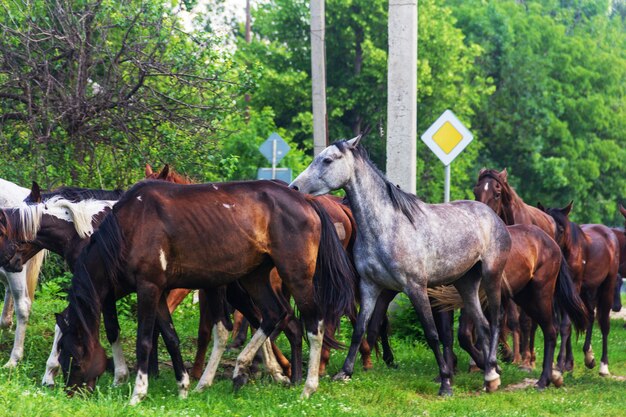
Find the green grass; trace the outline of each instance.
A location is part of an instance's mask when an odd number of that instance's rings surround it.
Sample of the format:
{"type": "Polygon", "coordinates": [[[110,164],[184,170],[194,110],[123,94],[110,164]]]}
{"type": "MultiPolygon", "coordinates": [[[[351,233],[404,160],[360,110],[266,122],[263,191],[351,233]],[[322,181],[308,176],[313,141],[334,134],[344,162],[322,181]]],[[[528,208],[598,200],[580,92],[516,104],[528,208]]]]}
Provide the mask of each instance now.
{"type": "MultiPolygon", "coordinates": [[[[615,416],[624,414],[625,381],[598,377],[597,371],[584,368],[581,351],[582,339],[574,342],[576,357],[575,372],[565,375],[565,384],[561,389],[549,388],[542,392],[529,388],[513,392],[500,391],[492,394],[482,393],[482,374],[467,374],[467,356],[457,348],[460,373],[455,377],[454,396],[450,398],[437,397],[438,385],[432,381],[437,371],[433,355],[424,345],[392,338],[398,369],[387,369],[381,360],[375,360],[375,369],[365,372],[358,366],[352,380],[345,383],[330,381],[328,377],[322,378],[319,391],[308,400],[299,400],[302,386],[285,388],[272,383],[266,375],[252,381],[237,394],[233,393],[231,381],[220,377],[213,386],[203,393],[190,393],[188,400],[179,400],[172,370],[163,365],[160,378],[150,380],[149,397],[136,408],[127,405],[132,389],[131,383],[118,387],[111,387],[112,375],[106,374],[99,380],[97,391],[87,398],[67,398],[62,388],[49,389],[39,386],[53,335],[53,312],[62,310],[65,302],[44,292],[35,302],[27,335],[24,362],[15,370],[0,369],[0,415],[31,416],[185,416],[223,415],[234,416],[393,416],[543,416],[556,415],[579,416],[600,415],[615,416]]],[[[197,320],[196,306],[186,302],[174,315],[186,361],[193,359],[197,320]]],[[[621,321],[614,321],[610,338],[610,369],[613,375],[626,375],[626,334],[621,321]]],[[[502,388],[528,377],[539,378],[539,368],[529,375],[512,366],[503,364],[502,388]]],[[[126,355],[130,363],[134,365],[134,339],[135,323],[126,318],[122,323],[126,355]]],[[[1,362],[8,360],[13,334],[13,330],[0,333],[1,362]]],[[[329,370],[332,374],[339,369],[345,356],[344,352],[333,352],[329,370]]],[[[599,363],[600,337],[597,328],[594,334],[594,349],[599,363]]],[[[344,325],[342,339],[349,340],[349,326],[344,325]]],[[[160,351],[160,360],[170,360],[165,352],[160,351]]],[[[227,352],[228,358],[233,359],[237,352],[227,352]]],[[[539,348],[538,362],[543,354],[539,348]]]]}

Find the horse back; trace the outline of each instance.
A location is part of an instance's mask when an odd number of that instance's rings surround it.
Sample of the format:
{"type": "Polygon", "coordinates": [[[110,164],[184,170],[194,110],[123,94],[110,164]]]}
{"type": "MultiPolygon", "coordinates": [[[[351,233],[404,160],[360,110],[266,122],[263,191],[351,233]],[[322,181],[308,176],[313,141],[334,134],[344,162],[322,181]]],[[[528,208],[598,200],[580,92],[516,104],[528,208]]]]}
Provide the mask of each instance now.
{"type": "Polygon", "coordinates": [[[626,231],[621,228],[611,228],[618,241],[619,247],[619,255],[620,263],[619,272],[621,276],[626,276],[626,231]]]}
{"type": "Polygon", "coordinates": [[[537,208],[525,203],[523,203],[524,209],[522,213],[515,213],[515,222],[521,224],[530,224],[535,225],[541,229],[551,237],[554,239],[556,234],[556,223],[552,216],[537,208]]]}
{"type": "Polygon", "coordinates": [[[584,224],[580,226],[586,238],[585,265],[585,280],[592,276],[605,276],[609,275],[614,276],[619,268],[619,241],[611,229],[606,226],[599,224],[584,224]]]}

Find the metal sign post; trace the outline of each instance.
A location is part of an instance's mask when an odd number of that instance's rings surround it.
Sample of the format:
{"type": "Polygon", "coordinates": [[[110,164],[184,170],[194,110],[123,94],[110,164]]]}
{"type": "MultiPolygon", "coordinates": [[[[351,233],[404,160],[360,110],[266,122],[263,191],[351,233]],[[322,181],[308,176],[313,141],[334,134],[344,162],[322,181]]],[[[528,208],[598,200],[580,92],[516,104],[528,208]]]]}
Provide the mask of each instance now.
{"type": "Polygon", "coordinates": [[[277,165],[290,150],[290,146],[276,133],[272,133],[265,142],[260,145],[259,150],[271,164],[271,168],[259,168],[257,172],[257,179],[278,179],[290,183],[293,175],[290,168],[277,168],[277,165]]]}
{"type": "Polygon", "coordinates": [[[444,202],[449,202],[450,198],[450,165],[455,158],[466,148],[473,139],[473,135],[458,119],[451,110],[446,110],[426,131],[421,137],[422,140],[441,161],[444,165],[444,202]]]}

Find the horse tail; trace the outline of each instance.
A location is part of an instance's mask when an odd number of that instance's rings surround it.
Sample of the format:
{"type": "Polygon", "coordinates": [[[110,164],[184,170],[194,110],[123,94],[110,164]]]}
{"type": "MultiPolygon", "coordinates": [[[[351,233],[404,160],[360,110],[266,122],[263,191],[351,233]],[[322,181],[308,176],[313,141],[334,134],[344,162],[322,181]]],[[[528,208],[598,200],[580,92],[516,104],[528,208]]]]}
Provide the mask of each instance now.
{"type": "Polygon", "coordinates": [[[28,295],[30,297],[31,303],[34,299],[34,295],[38,281],[41,268],[44,260],[47,254],[47,250],[42,250],[32,257],[27,264],[26,269],[26,280],[28,295]]]}
{"type": "Polygon", "coordinates": [[[337,323],[342,315],[349,313],[354,309],[356,273],[338,237],[334,226],[329,216],[321,204],[314,199],[306,199],[316,212],[321,222],[321,233],[318,250],[316,267],[313,279],[314,289],[314,299],[317,305],[322,311],[325,322],[337,323]]]}
{"type": "Polygon", "coordinates": [[[570,269],[565,259],[562,254],[561,264],[556,284],[555,293],[555,312],[566,312],[574,325],[578,333],[584,331],[587,327],[589,318],[587,309],[578,292],[573,282],[570,269]]]}

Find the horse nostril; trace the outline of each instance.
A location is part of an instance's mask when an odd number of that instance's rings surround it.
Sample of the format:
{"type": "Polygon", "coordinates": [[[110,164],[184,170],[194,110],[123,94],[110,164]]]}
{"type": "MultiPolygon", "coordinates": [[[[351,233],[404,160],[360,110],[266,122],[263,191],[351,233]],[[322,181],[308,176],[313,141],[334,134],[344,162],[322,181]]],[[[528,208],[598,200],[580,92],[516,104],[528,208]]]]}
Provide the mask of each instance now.
{"type": "Polygon", "coordinates": [[[295,185],[291,185],[290,188],[295,189],[293,190],[299,191],[299,187],[295,185]]]}

